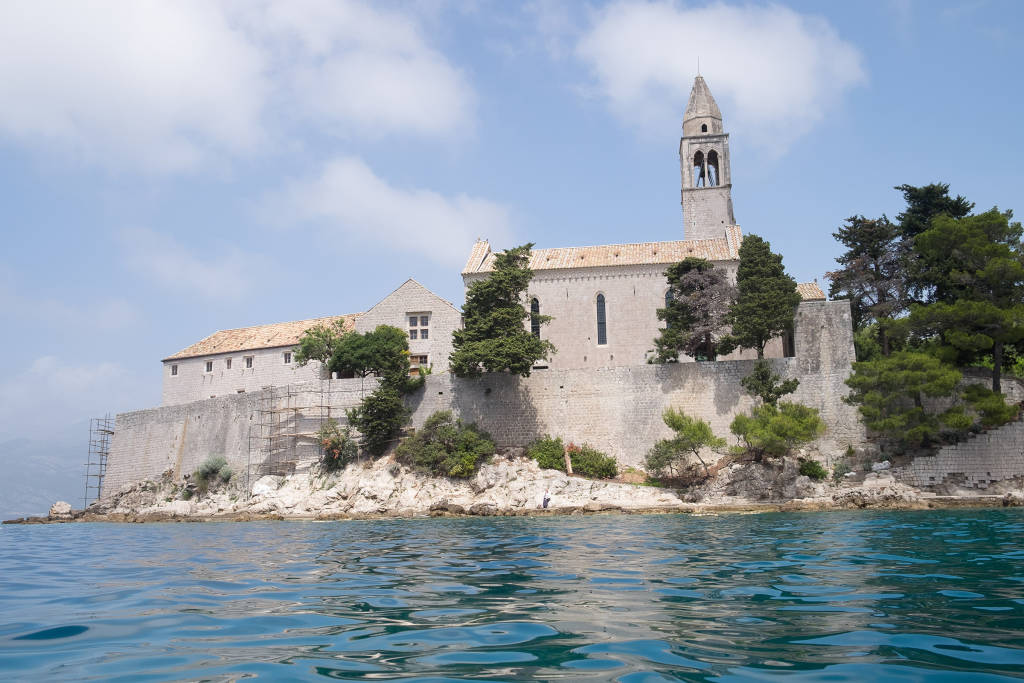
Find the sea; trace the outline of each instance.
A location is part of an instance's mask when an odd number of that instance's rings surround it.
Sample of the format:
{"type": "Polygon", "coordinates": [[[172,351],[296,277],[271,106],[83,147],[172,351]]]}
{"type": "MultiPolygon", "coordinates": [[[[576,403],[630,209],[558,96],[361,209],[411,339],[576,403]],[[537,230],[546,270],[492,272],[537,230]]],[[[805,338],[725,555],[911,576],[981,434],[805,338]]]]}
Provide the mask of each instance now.
{"type": "Polygon", "coordinates": [[[846,511],[803,513],[390,519],[369,521],[130,524],[71,524],[0,527],[0,679],[138,681],[202,680],[485,681],[956,681],[998,681],[1024,678],[1024,510],[1018,509],[923,511],[846,511]]]}

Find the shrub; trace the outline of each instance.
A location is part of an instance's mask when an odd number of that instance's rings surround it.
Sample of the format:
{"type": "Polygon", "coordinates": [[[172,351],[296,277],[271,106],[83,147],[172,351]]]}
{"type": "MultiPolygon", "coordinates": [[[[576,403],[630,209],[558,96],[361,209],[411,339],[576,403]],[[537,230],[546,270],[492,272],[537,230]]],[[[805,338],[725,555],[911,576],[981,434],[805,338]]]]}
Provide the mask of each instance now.
{"type": "Polygon", "coordinates": [[[565,447],[561,438],[553,438],[549,436],[545,436],[536,440],[529,445],[527,451],[527,455],[538,463],[539,467],[546,469],[553,469],[565,472],[564,456],[565,447]]]}
{"type": "Polygon", "coordinates": [[[586,444],[579,446],[571,443],[565,447],[561,438],[545,436],[531,443],[527,450],[527,455],[537,461],[540,468],[553,469],[564,472],[566,471],[564,455],[568,452],[574,474],[594,478],[613,478],[618,475],[617,463],[613,458],[586,444]]]}
{"type": "Polygon", "coordinates": [[[705,478],[710,474],[707,464],[700,455],[701,448],[719,449],[726,445],[725,440],[716,436],[707,422],[687,415],[681,411],[669,407],[663,413],[663,422],[677,434],[674,438],[658,441],[645,457],[645,468],[655,476],[660,477],[666,476],[677,477],[688,467],[685,459],[691,454],[697,458],[703,467],[705,478]]]}
{"type": "Polygon", "coordinates": [[[798,445],[812,440],[824,431],[825,426],[819,415],[817,410],[797,403],[780,402],[777,406],[765,404],[754,407],[750,414],[740,414],[736,416],[730,426],[732,433],[740,437],[746,445],[740,449],[759,460],[765,456],[780,456],[785,455],[798,445]]]}
{"type": "Polygon", "coordinates": [[[596,449],[585,444],[578,446],[571,444],[567,447],[574,474],[595,478],[614,478],[618,472],[615,459],[596,449]]]}
{"type": "Polygon", "coordinates": [[[807,459],[801,459],[799,469],[799,474],[807,476],[813,480],[818,481],[824,480],[828,476],[828,472],[821,464],[816,461],[807,459]]]}
{"type": "MultiPolygon", "coordinates": [[[[833,468],[833,472],[832,477],[833,481],[837,483],[841,481],[851,470],[850,466],[844,462],[838,462],[833,468]]],[[[852,451],[852,448],[847,449],[852,451]]]]}
{"type": "Polygon", "coordinates": [[[232,471],[224,457],[225,456],[215,455],[207,458],[193,474],[193,479],[196,484],[198,493],[203,496],[209,489],[211,485],[221,481],[226,483],[232,478],[232,471]]]}
{"type": "Polygon", "coordinates": [[[358,446],[355,440],[351,435],[350,427],[340,427],[336,419],[330,418],[322,425],[317,434],[322,450],[320,461],[321,468],[327,472],[333,472],[344,468],[358,456],[358,446]]]}
{"type": "Polygon", "coordinates": [[[1003,395],[995,392],[982,385],[972,384],[967,386],[964,392],[964,397],[967,402],[978,414],[982,426],[988,428],[1000,426],[1014,419],[1017,415],[1018,406],[1007,404],[1003,395]]]}
{"type": "Polygon", "coordinates": [[[439,411],[430,416],[419,430],[399,444],[395,454],[396,459],[416,470],[436,476],[463,478],[471,477],[485,460],[494,453],[495,445],[489,435],[472,424],[467,425],[454,418],[450,411],[439,411]]]}
{"type": "Polygon", "coordinates": [[[347,411],[348,420],[361,433],[361,444],[366,451],[374,455],[382,455],[396,439],[409,413],[403,402],[401,393],[394,388],[382,383],[378,388],[364,399],[358,407],[347,411]]]}

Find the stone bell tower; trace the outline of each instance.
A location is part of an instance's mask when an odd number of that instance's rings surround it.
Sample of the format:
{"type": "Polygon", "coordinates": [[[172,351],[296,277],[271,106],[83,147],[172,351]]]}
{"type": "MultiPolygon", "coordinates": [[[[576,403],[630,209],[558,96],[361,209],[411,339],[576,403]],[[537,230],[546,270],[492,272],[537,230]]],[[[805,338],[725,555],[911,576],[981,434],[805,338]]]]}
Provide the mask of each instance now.
{"type": "Polygon", "coordinates": [[[731,179],[728,140],[728,134],[724,133],[721,113],[703,78],[699,74],[695,80],[684,116],[679,150],[682,181],[681,197],[685,240],[721,238],[725,236],[725,227],[735,224],[731,196],[731,179]]]}

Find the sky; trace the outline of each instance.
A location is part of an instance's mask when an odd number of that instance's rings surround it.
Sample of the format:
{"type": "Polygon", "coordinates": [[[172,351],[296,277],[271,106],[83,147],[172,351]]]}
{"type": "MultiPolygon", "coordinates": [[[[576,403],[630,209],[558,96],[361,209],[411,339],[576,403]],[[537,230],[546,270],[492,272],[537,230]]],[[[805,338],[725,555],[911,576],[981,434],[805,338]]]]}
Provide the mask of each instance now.
{"type": "Polygon", "coordinates": [[[735,217],[744,230],[768,239],[796,280],[822,282],[841,250],[830,234],[851,214],[896,216],[903,202],[894,185],[945,182],[979,207],[1021,210],[1023,129],[1024,3],[1008,0],[730,3],[537,1],[177,0],[8,1],[0,4],[0,290],[0,444],[0,516],[42,511],[59,497],[80,505],[89,417],[159,405],[162,359],[219,329],[364,311],[411,277],[460,306],[464,295],[459,272],[476,237],[488,238],[496,250],[528,242],[550,247],[680,239],[682,233],[678,147],[683,113],[698,65],[720,107],[730,142],[735,217]]]}

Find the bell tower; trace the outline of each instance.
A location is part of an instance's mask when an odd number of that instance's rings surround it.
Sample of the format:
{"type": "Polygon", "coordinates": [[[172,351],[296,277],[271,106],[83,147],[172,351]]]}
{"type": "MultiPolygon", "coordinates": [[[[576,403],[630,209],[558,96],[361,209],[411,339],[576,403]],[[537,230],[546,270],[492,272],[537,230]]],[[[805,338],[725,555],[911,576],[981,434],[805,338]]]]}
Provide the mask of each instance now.
{"type": "Polygon", "coordinates": [[[729,157],[728,134],[724,133],[721,113],[703,78],[699,74],[695,80],[684,116],[679,150],[682,182],[681,198],[683,215],[684,240],[724,238],[726,226],[735,224],[731,196],[731,178],[729,157]]]}

